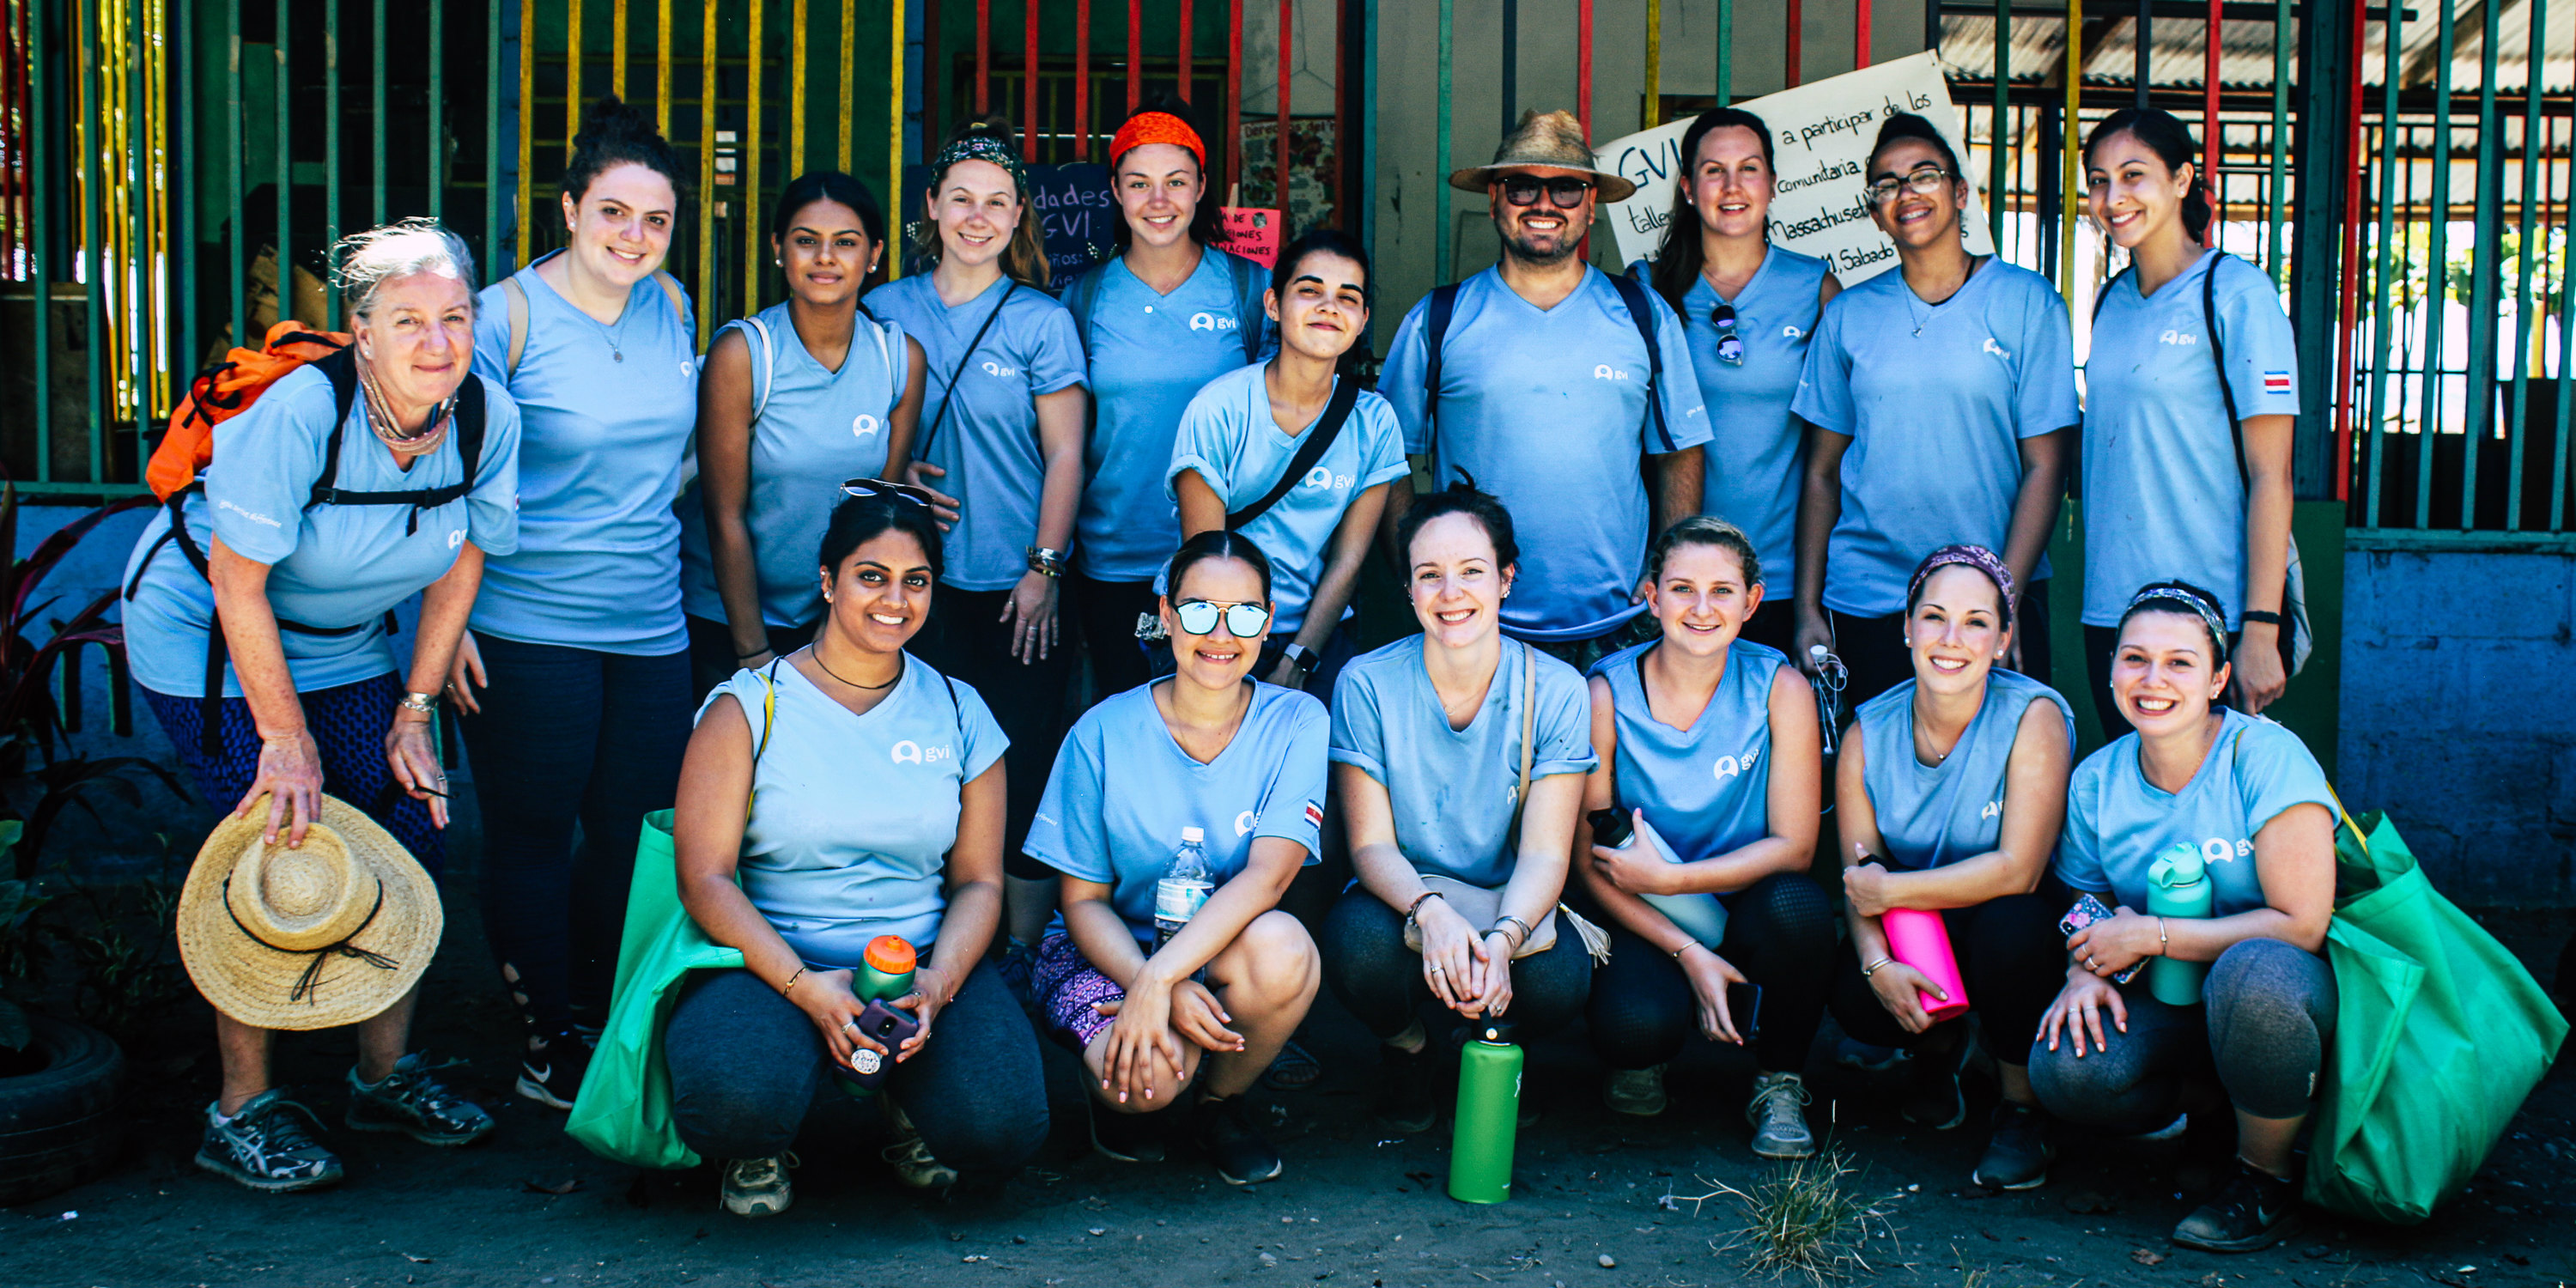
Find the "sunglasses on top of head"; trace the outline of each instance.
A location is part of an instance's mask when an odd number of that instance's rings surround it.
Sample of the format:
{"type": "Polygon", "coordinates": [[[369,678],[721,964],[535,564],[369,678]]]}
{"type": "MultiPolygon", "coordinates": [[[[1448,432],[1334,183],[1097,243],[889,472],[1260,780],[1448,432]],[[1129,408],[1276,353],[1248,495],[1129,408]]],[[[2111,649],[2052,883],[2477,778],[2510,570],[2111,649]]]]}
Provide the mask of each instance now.
{"type": "Polygon", "coordinates": [[[1182,631],[1195,636],[1204,636],[1213,633],[1221,616],[1230,634],[1239,639],[1256,638],[1265,631],[1271,619],[1271,610],[1263,604],[1250,602],[1222,604],[1202,599],[1194,599],[1174,604],[1174,614],[1182,631]]]}
{"type": "Polygon", "coordinates": [[[911,485],[863,477],[845,480],[840,486],[842,493],[852,497],[882,497],[892,500],[900,500],[927,508],[933,505],[931,495],[927,490],[911,485]]]}
{"type": "Polygon", "coordinates": [[[1543,190],[1553,206],[1562,209],[1578,208],[1595,185],[1590,180],[1573,177],[1540,178],[1536,176],[1514,174],[1505,176],[1499,181],[1505,200],[1513,206],[1525,207],[1536,205],[1543,190]]]}

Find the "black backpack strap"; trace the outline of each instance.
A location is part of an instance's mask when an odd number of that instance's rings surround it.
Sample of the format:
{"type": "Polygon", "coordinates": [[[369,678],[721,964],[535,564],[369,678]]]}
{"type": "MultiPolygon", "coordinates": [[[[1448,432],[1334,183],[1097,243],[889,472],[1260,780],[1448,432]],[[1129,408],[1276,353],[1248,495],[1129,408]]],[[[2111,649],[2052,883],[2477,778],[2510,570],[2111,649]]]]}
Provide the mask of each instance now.
{"type": "Polygon", "coordinates": [[[1427,298],[1424,333],[1426,352],[1423,413],[1425,429],[1425,454],[1431,458],[1434,485],[1438,483],[1437,417],[1441,386],[1445,338],[1450,326],[1460,285],[1452,283],[1436,287],[1427,298]]]}
{"type": "Polygon", "coordinates": [[[440,508],[469,494],[475,483],[487,426],[487,408],[481,379],[470,373],[457,392],[450,414],[454,417],[463,476],[459,482],[431,488],[384,491],[359,491],[335,487],[347,422],[357,398],[357,379],[351,354],[343,350],[315,363],[331,382],[335,399],[335,419],[327,438],[324,466],[311,488],[306,508],[322,505],[406,505],[413,508],[406,525],[406,536],[416,533],[421,512],[440,508]]]}
{"type": "Polygon", "coordinates": [[[326,439],[326,453],[323,468],[313,484],[306,508],[327,502],[336,491],[335,485],[343,444],[345,425],[356,403],[358,386],[353,357],[348,349],[342,349],[313,364],[323,372],[333,390],[335,409],[334,419],[326,439]]]}
{"type": "Polygon", "coordinates": [[[2227,414],[2240,483],[2250,491],[2250,475],[2241,419],[2228,377],[2223,345],[2215,312],[2214,297],[2215,277],[2222,264],[2214,259],[2204,277],[2201,292],[2202,312],[2223,405],[2227,414]]]}
{"type": "Polygon", "coordinates": [[[2115,285],[2132,272],[2134,265],[2124,267],[2105,281],[2097,292],[2091,312],[2092,318],[2096,323],[2115,285]]]}
{"type": "Polygon", "coordinates": [[[1224,255],[1234,291],[1239,335],[1248,365],[1259,360],[1268,319],[1263,302],[1269,283],[1260,266],[1249,259],[1210,247],[1209,253],[1224,255]]]}
{"type": "Polygon", "coordinates": [[[1008,304],[1012,293],[1018,289],[1019,283],[1015,278],[1006,281],[1005,294],[996,304],[960,355],[944,383],[940,409],[929,427],[923,431],[913,451],[913,459],[920,462],[928,459],[929,449],[955,398],[956,386],[981,343],[1008,304]]]}
{"type": "Polygon", "coordinates": [[[1101,277],[1108,261],[1104,260],[1077,272],[1067,283],[1059,299],[1072,315],[1087,358],[1091,346],[1092,314],[1096,306],[1101,277]]]}
{"type": "Polygon", "coordinates": [[[1679,447],[1664,416],[1659,396],[1663,367],[1649,292],[1645,285],[1630,276],[1604,274],[1622,299],[1645,346],[1648,359],[1647,402],[1664,454],[1678,451],[1679,447]]]}
{"type": "Polygon", "coordinates": [[[1330,448],[1353,410],[1358,392],[1356,378],[1337,378],[1326,408],[1277,479],[1265,494],[1244,508],[1228,514],[1226,524],[1228,530],[1240,530],[1271,508],[1296,486],[1330,448]]]}

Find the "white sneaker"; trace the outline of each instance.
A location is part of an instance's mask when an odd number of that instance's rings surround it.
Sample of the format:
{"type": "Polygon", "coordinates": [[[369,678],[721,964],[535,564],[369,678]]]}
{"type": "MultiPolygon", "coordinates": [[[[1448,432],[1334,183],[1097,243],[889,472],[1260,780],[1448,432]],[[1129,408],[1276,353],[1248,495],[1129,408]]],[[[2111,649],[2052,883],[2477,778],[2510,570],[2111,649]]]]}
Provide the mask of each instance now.
{"type": "Polygon", "coordinates": [[[1774,1159],[1801,1159],[1815,1154],[1815,1142],[1802,1110],[1810,1098],[1800,1074],[1789,1072],[1757,1074],[1745,1113],[1754,1130],[1751,1146],[1757,1156],[1774,1159]]]}
{"type": "Polygon", "coordinates": [[[772,1157],[729,1160],[725,1168],[721,1190],[721,1203],[724,1209],[739,1216],[758,1217],[782,1213],[792,1205],[792,1191],[788,1171],[794,1164],[792,1155],[784,1154],[772,1157]]]}
{"type": "Polygon", "coordinates": [[[1609,1070],[1604,1078],[1602,1096],[1606,1108],[1629,1116],[1650,1117],[1661,1114],[1669,1106],[1664,1084],[1665,1064],[1658,1064],[1641,1070],[1609,1070]]]}
{"type": "Polygon", "coordinates": [[[881,1150],[881,1157],[892,1166],[903,1183],[912,1188],[924,1190],[945,1190],[959,1181],[959,1172],[934,1158],[908,1117],[891,1099],[886,1099],[884,1105],[895,1134],[894,1141],[881,1150]]]}

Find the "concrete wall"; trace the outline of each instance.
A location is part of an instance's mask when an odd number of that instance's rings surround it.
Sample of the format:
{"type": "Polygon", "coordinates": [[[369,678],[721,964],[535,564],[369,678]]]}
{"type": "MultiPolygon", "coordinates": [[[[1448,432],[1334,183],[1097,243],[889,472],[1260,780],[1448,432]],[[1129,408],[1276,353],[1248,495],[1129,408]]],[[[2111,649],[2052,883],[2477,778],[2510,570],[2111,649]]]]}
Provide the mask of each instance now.
{"type": "Polygon", "coordinates": [[[2349,809],[2389,809],[2415,854],[2445,894],[2466,905],[2576,905],[2576,546],[2549,553],[2373,547],[2356,543],[2346,551],[2339,783],[2349,809]]]}

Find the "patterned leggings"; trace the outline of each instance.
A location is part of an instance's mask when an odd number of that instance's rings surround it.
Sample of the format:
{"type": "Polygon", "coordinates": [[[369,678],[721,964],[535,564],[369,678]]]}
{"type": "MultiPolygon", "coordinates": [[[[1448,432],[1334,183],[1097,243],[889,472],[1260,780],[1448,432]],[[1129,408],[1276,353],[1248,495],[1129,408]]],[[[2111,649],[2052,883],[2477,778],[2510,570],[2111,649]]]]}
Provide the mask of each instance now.
{"type": "MultiPolygon", "coordinates": [[[[389,831],[433,877],[442,872],[444,853],[443,836],[432,823],[426,803],[403,792],[386,763],[382,742],[403,691],[399,677],[390,674],[298,695],[307,726],[318,745],[326,792],[362,810],[389,831]]],[[[261,742],[247,700],[235,696],[222,699],[219,733],[222,756],[210,761],[202,752],[202,699],[164,694],[145,688],[143,694],[200,792],[214,809],[231,811],[256,778],[261,742]]]]}

